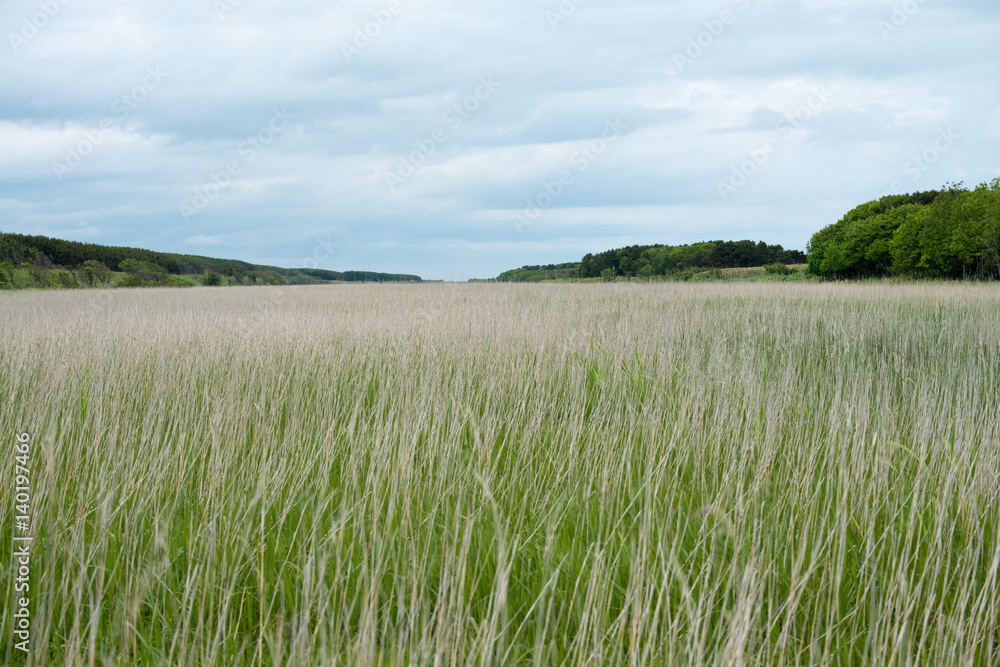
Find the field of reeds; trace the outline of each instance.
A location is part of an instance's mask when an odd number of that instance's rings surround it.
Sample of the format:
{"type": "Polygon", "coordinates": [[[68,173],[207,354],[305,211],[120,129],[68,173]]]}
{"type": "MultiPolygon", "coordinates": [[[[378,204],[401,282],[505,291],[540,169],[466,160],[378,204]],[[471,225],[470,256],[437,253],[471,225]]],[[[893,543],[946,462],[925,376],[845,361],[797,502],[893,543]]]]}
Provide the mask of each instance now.
{"type": "MultiPolygon", "coordinates": [[[[3,535],[15,535],[14,446],[23,431],[31,441],[30,664],[39,665],[459,665],[990,665],[1000,661],[1000,288],[991,284],[822,284],[792,282],[731,284],[435,285],[0,292],[0,439],[9,453],[0,490],[3,535]]],[[[22,665],[26,655],[15,646],[15,566],[3,559],[0,662],[22,665]]]]}

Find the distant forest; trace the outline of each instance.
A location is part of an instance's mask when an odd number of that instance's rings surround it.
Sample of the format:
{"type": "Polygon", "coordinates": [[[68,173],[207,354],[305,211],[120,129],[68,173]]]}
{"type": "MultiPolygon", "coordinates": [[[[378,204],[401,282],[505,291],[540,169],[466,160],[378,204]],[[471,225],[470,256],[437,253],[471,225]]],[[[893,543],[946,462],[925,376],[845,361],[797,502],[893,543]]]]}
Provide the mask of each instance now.
{"type": "Polygon", "coordinates": [[[818,276],[838,279],[894,276],[942,278],[1000,278],[1000,177],[968,191],[961,183],[949,185],[941,190],[904,195],[891,195],[859,206],[849,212],[839,221],[815,233],[809,245],[809,272],[818,276]]]}
{"type": "Polygon", "coordinates": [[[694,268],[731,268],[756,267],[774,264],[797,264],[806,262],[806,255],[799,250],[786,250],[780,245],[769,245],[762,241],[755,243],[746,239],[743,241],[711,241],[689,245],[671,246],[662,245],[644,246],[637,245],[603,252],[595,255],[589,254],[585,255],[579,267],[579,278],[592,278],[610,275],[646,277],[670,275],[694,268]]]}
{"type": "Polygon", "coordinates": [[[593,278],[636,277],[643,278],[680,275],[693,269],[714,269],[756,267],[771,265],[805,264],[806,254],[797,250],[785,250],[782,246],[750,241],[723,241],[719,240],[678,246],[660,245],[637,245],[585,255],[581,262],[568,264],[527,266],[502,273],[496,280],[503,282],[532,282],[568,278],[593,278]]]}
{"type": "MultiPolygon", "coordinates": [[[[200,256],[158,252],[142,249],[82,243],[40,236],[0,233],[0,265],[38,269],[60,269],[86,271],[88,276],[105,271],[127,273],[133,276],[143,276],[141,283],[157,283],[157,276],[203,275],[208,279],[208,284],[219,284],[213,277],[227,277],[237,284],[304,284],[335,281],[352,282],[421,282],[421,278],[413,275],[380,273],[363,271],[332,271],[304,268],[290,269],[252,264],[243,261],[212,258],[200,256]]],[[[134,286],[134,280],[124,286],[134,286]]]]}

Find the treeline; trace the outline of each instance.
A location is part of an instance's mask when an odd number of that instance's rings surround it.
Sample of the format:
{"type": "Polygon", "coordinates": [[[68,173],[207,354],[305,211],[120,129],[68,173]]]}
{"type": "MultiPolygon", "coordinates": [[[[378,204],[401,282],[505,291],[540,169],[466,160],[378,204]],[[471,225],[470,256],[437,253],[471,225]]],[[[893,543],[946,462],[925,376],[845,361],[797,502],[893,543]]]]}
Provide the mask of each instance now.
{"type": "Polygon", "coordinates": [[[330,271],[318,269],[294,269],[257,265],[241,261],[171,253],[164,253],[137,248],[109,246],[69,241],[42,236],[30,236],[0,232],[0,261],[11,267],[42,269],[82,270],[86,267],[105,267],[108,271],[135,274],[139,265],[144,276],[175,275],[217,275],[230,278],[230,282],[241,284],[300,284],[335,281],[350,282],[420,282],[421,278],[413,275],[380,273],[363,271],[330,271]]]}
{"type": "Polygon", "coordinates": [[[905,195],[892,195],[858,206],[837,222],[816,233],[809,244],[808,266],[810,274],[838,279],[893,276],[959,278],[1000,278],[1000,177],[989,183],[983,183],[971,191],[959,184],[948,185],[944,189],[905,195]]]}
{"type": "Polygon", "coordinates": [[[643,246],[637,245],[584,256],[577,273],[582,278],[625,276],[647,277],[672,275],[691,269],[714,269],[756,267],[779,264],[798,264],[806,262],[806,255],[799,250],[786,250],[780,245],[769,245],[763,242],[719,240],[694,244],[674,246],[661,245],[643,246]]]}
{"type": "Polygon", "coordinates": [[[531,265],[503,272],[496,280],[500,282],[540,282],[553,280],[578,278],[579,262],[571,263],[540,265],[531,265]]]}
{"type": "Polygon", "coordinates": [[[420,276],[404,274],[394,274],[352,270],[342,272],[316,269],[271,269],[287,277],[293,277],[298,275],[311,277],[323,281],[358,282],[422,282],[420,276]]]}
{"type": "Polygon", "coordinates": [[[253,271],[259,267],[237,260],[227,260],[196,256],[156,252],[138,248],[109,246],[76,242],[42,236],[30,236],[8,233],[0,235],[0,259],[16,266],[26,262],[46,268],[55,267],[70,268],[80,266],[91,260],[100,262],[114,271],[119,271],[121,263],[129,259],[146,262],[162,267],[167,273],[175,275],[200,274],[207,270],[215,271],[223,275],[231,276],[253,271]]]}

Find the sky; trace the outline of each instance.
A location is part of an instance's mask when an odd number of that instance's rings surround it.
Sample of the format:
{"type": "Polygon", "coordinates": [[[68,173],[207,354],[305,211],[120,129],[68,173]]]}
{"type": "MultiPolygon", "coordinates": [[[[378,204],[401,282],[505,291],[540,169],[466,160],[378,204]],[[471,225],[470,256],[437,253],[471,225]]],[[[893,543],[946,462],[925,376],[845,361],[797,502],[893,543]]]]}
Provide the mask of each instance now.
{"type": "Polygon", "coordinates": [[[518,266],[578,261],[584,254],[635,244],[681,244],[716,239],[765,241],[803,250],[813,234],[857,205],[886,194],[930,190],[955,181],[971,186],[1000,176],[1000,4],[993,0],[717,0],[465,0],[282,0],[173,0],[169,3],[98,0],[3,0],[0,20],[0,231],[242,260],[276,266],[409,273],[436,280],[488,278],[518,266]]]}

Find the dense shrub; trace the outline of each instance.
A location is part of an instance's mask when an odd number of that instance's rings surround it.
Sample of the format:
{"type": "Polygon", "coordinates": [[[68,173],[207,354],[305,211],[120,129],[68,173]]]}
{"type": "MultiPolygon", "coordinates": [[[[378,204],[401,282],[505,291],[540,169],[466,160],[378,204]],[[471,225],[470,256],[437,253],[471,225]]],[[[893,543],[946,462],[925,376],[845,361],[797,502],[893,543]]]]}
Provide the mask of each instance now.
{"type": "Polygon", "coordinates": [[[88,260],[80,266],[80,271],[85,282],[91,286],[108,282],[112,275],[110,269],[102,262],[95,260],[88,260]]]}
{"type": "Polygon", "coordinates": [[[138,280],[141,285],[165,284],[168,280],[168,275],[166,270],[162,267],[154,263],[146,261],[133,259],[129,259],[120,263],[119,268],[138,280]]]}
{"type": "Polygon", "coordinates": [[[130,287],[140,287],[149,286],[139,276],[130,274],[119,278],[114,285],[116,287],[121,287],[125,288],[130,287]]]}
{"type": "Polygon", "coordinates": [[[77,277],[73,272],[66,270],[58,270],[56,273],[56,278],[60,286],[64,288],[71,289],[81,288],[82,287],[77,277]]]}
{"type": "Polygon", "coordinates": [[[206,270],[202,278],[203,285],[208,286],[219,286],[223,284],[222,276],[216,272],[211,270],[206,270]]]}
{"type": "Polygon", "coordinates": [[[28,265],[24,267],[27,268],[30,276],[35,286],[44,288],[53,286],[53,281],[47,270],[38,265],[28,265]]]}

